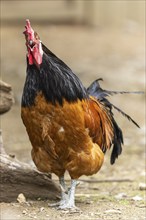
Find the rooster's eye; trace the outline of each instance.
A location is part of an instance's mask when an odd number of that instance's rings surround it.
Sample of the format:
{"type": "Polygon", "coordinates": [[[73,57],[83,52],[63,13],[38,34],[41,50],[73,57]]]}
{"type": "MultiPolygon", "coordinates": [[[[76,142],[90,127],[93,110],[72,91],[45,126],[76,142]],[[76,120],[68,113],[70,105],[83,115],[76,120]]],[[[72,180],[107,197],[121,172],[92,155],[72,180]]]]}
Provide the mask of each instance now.
{"type": "Polygon", "coordinates": [[[31,39],[29,42],[30,47],[33,43],[33,41],[31,39]]]}

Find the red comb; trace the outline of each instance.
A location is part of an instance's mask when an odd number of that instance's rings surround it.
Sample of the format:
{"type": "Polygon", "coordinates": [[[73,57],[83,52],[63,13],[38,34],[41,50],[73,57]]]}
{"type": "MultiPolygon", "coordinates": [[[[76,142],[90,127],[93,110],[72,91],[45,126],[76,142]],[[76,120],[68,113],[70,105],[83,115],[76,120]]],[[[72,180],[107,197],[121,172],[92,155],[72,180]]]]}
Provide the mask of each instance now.
{"type": "Polygon", "coordinates": [[[26,23],[25,28],[26,29],[23,33],[26,35],[27,35],[28,40],[34,40],[34,31],[31,26],[30,23],[29,19],[26,19],[26,23]]]}

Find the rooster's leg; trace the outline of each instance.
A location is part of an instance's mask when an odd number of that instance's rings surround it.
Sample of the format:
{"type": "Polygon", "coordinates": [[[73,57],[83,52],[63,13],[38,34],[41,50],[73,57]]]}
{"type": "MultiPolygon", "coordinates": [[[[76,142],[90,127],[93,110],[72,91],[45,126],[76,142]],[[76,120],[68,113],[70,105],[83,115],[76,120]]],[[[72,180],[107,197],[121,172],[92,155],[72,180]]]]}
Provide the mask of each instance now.
{"type": "Polygon", "coordinates": [[[67,202],[69,198],[68,193],[68,189],[66,189],[65,181],[64,180],[64,176],[62,177],[60,177],[59,180],[61,188],[61,199],[59,203],[59,207],[61,205],[63,205],[67,202]]]}
{"type": "Polygon", "coordinates": [[[59,181],[61,189],[61,200],[59,202],[51,204],[47,204],[51,207],[56,206],[61,206],[67,203],[67,202],[69,198],[68,193],[67,195],[68,191],[67,193],[66,190],[67,192],[66,187],[64,179],[64,176],[60,177],[59,176],[59,181]]]}
{"type": "Polygon", "coordinates": [[[76,208],[75,203],[75,193],[76,185],[78,184],[77,180],[73,179],[71,181],[71,187],[68,193],[69,199],[67,200],[66,201],[64,204],[59,206],[59,209],[72,209],[76,208]]]}

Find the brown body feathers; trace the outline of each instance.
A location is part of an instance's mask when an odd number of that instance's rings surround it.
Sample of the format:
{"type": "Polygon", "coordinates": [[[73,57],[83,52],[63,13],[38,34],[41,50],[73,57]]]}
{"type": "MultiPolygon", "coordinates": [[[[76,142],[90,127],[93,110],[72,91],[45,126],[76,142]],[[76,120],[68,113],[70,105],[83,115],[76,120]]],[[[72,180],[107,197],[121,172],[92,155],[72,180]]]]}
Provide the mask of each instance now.
{"type": "Polygon", "coordinates": [[[61,177],[67,169],[71,177],[75,179],[80,177],[82,175],[91,175],[97,172],[100,168],[103,162],[104,156],[101,146],[108,148],[110,148],[113,137],[113,127],[108,112],[105,107],[93,99],[82,101],[79,100],[73,103],[64,102],[62,107],[58,104],[54,105],[46,103],[46,101],[42,93],[39,93],[36,97],[34,106],[22,108],[22,118],[27,130],[31,142],[33,147],[32,153],[32,157],[39,170],[43,172],[52,172],[61,177]]]}

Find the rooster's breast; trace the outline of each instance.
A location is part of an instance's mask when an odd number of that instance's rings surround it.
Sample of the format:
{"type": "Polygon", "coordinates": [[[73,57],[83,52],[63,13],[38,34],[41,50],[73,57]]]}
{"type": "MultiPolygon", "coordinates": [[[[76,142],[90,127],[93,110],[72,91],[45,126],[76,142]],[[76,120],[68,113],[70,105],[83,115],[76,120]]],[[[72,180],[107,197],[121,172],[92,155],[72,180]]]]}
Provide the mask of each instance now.
{"type": "Polygon", "coordinates": [[[63,107],[58,104],[54,105],[50,103],[47,103],[43,95],[41,93],[36,97],[34,106],[28,107],[22,107],[21,115],[22,115],[23,122],[26,127],[27,132],[33,148],[32,151],[32,157],[37,167],[40,171],[47,172],[53,172],[59,175],[66,169],[67,165],[73,158],[76,155],[83,151],[88,149],[91,141],[89,136],[88,131],[85,127],[84,116],[82,106],[83,103],[80,101],[73,103],[68,103],[64,101],[63,107]]]}

